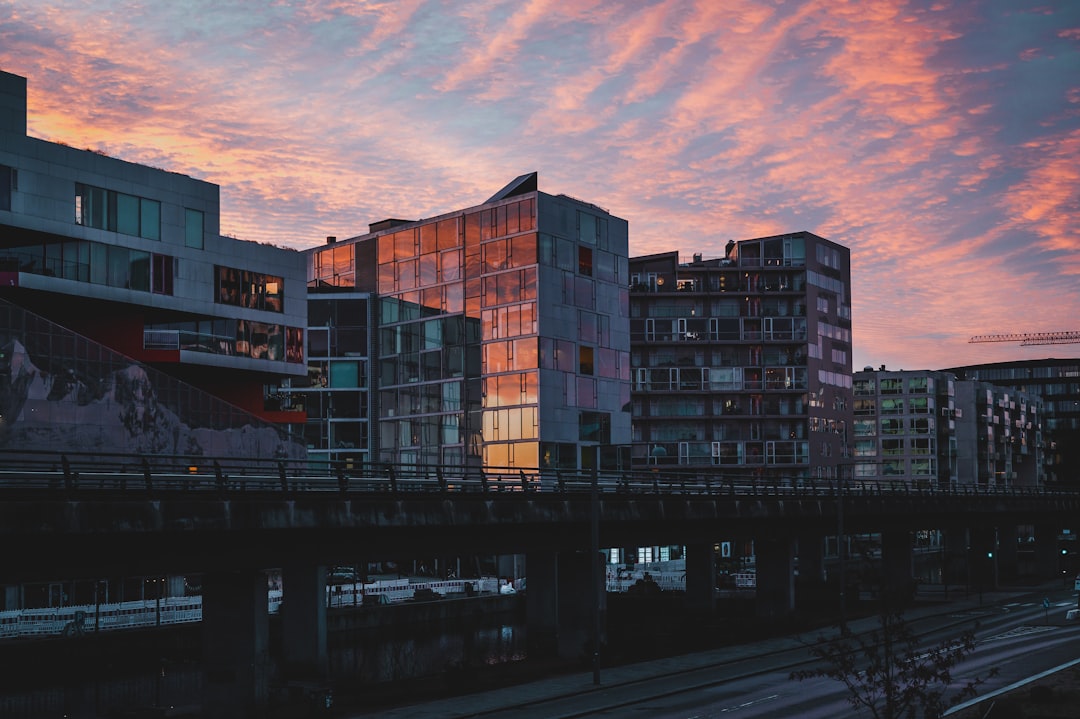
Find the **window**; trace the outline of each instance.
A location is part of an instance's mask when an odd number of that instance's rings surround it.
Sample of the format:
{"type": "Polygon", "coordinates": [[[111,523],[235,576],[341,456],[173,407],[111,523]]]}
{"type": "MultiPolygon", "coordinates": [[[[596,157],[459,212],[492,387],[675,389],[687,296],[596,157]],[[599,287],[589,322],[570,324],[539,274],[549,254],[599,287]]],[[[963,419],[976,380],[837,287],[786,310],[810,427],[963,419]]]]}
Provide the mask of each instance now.
{"type": "Polygon", "coordinates": [[[593,252],[592,248],[583,246],[578,246],[578,273],[585,276],[593,276],[593,252]]]}
{"type": "Polygon", "coordinates": [[[897,378],[882,378],[880,384],[881,394],[901,394],[903,390],[903,383],[901,379],[897,378]]]}
{"type": "Polygon", "coordinates": [[[932,384],[928,377],[911,377],[908,382],[908,389],[909,393],[926,393],[930,389],[932,389],[932,384]]]}
{"type": "Polygon", "coordinates": [[[918,417],[910,419],[910,431],[914,434],[929,434],[933,429],[933,419],[926,417],[918,417]]]}
{"type": "Polygon", "coordinates": [[[882,452],[884,456],[897,455],[902,455],[903,453],[904,439],[882,439],[882,452]]]}
{"type": "Polygon", "coordinates": [[[201,211],[185,208],[185,246],[192,248],[201,249],[204,247],[204,215],[201,211]]]}
{"type": "Polygon", "coordinates": [[[579,346],[579,365],[578,370],[579,374],[590,375],[594,375],[594,351],[592,347],[584,346],[579,346]]]}
{"type": "Polygon", "coordinates": [[[15,183],[14,181],[15,173],[14,169],[4,165],[0,165],[0,211],[11,211],[11,196],[15,183]]]}
{"type": "Polygon", "coordinates": [[[911,438],[909,441],[910,449],[912,454],[924,455],[928,455],[932,453],[931,438],[911,438]]]}
{"type": "Polygon", "coordinates": [[[224,267],[215,266],[216,285],[216,299],[217,303],[283,313],[283,278],[276,276],[224,267]]]}
{"type": "Polygon", "coordinates": [[[904,413],[904,399],[899,399],[883,398],[881,401],[881,415],[896,414],[900,414],[904,413]]]}
{"type": "Polygon", "coordinates": [[[874,379],[856,379],[854,382],[854,395],[874,395],[876,383],[874,379]]]}
{"type": "Polygon", "coordinates": [[[82,184],[76,182],[75,203],[75,222],[86,226],[160,241],[160,202],[148,199],[82,184]]]}
{"type": "Polygon", "coordinates": [[[894,434],[901,434],[903,431],[903,419],[881,419],[881,434],[885,435],[894,434]]]}
{"type": "Polygon", "coordinates": [[[151,291],[156,294],[173,295],[173,270],[174,264],[173,257],[167,255],[151,254],[151,291]]]}
{"type": "Polygon", "coordinates": [[[579,441],[598,442],[602,444],[611,444],[610,414],[603,412],[582,411],[579,416],[579,441]]]}

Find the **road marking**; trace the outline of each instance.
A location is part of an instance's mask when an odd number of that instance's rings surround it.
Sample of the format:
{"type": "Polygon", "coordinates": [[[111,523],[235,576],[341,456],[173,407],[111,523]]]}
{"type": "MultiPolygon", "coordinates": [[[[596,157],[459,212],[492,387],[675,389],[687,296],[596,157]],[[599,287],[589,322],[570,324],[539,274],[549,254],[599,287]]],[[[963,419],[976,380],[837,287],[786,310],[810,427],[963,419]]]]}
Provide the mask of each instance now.
{"type": "Polygon", "coordinates": [[[992,636],[981,641],[986,642],[1029,635],[1053,630],[1058,627],[1044,626],[1039,626],[1023,625],[997,635],[992,636]]]}
{"type": "Polygon", "coordinates": [[[974,698],[952,707],[945,711],[941,716],[947,716],[991,698],[1005,694],[1015,689],[1037,680],[1073,666],[1080,663],[1080,659],[1076,659],[1027,678],[1021,680],[1002,688],[974,698]]]}
{"type": "Polygon", "coordinates": [[[774,700],[780,697],[777,693],[763,698],[754,700],[735,706],[727,708],[721,710],[721,713],[724,713],[746,708],[754,705],[774,700]]]}

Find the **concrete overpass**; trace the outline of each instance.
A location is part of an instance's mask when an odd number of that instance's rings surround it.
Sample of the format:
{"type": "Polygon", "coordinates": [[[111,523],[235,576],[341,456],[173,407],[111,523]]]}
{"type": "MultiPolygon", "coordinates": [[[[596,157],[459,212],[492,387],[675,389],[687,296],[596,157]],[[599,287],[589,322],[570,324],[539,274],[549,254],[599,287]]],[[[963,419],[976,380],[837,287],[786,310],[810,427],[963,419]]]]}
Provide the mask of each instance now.
{"type": "Polygon", "coordinates": [[[441,555],[524,554],[528,565],[528,633],[539,649],[571,656],[589,643],[603,607],[597,547],[676,544],[687,545],[687,607],[706,611],[715,606],[713,544],[726,536],[753,537],[758,561],[758,614],[781,617],[795,609],[794,562],[798,550],[801,580],[823,579],[820,538],[841,533],[882,533],[885,590],[899,593],[911,580],[913,529],[942,529],[969,552],[993,558],[993,567],[1015,561],[1017,525],[1035,525],[1040,573],[1056,573],[1058,532],[1080,518],[1080,494],[1039,491],[946,491],[837,485],[761,486],[719,474],[589,473],[456,472],[446,469],[407,473],[394,469],[318,472],[264,460],[236,461],[128,457],[105,463],[63,457],[20,470],[12,462],[0,474],[0,537],[7,548],[0,581],[7,584],[58,577],[91,578],[112,574],[203,573],[204,647],[208,707],[223,706],[221,716],[240,716],[265,700],[268,679],[265,660],[267,628],[265,568],[282,567],[285,590],[283,625],[289,654],[285,662],[297,675],[319,675],[326,663],[325,566],[354,563],[358,557],[419,556],[436,547],[441,555]]]}

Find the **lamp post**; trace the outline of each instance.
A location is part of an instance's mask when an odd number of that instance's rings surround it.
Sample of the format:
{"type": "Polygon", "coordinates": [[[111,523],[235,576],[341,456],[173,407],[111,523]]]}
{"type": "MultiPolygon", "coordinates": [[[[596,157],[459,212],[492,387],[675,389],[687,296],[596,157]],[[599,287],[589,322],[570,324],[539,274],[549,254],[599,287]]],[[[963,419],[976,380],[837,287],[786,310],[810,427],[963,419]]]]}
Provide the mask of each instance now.
{"type": "Polygon", "coordinates": [[[592,611],[593,617],[592,637],[593,651],[592,664],[594,685],[600,685],[600,672],[599,649],[601,633],[600,626],[600,602],[601,594],[600,583],[601,579],[598,559],[600,551],[599,546],[599,507],[598,466],[599,456],[594,458],[591,474],[591,491],[590,552],[589,557],[590,567],[592,611]]]}

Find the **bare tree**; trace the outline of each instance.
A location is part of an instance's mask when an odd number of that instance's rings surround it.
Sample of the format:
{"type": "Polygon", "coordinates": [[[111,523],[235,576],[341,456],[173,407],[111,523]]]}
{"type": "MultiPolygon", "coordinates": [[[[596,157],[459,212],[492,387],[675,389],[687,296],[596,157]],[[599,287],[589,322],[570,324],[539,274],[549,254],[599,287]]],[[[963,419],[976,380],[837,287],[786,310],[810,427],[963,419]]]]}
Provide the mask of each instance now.
{"type": "Polygon", "coordinates": [[[849,702],[857,710],[867,710],[874,719],[938,719],[948,707],[974,696],[979,686],[996,673],[996,668],[987,676],[969,680],[958,688],[953,687],[953,669],[976,648],[974,636],[970,631],[928,649],[920,647],[917,637],[899,613],[886,613],[879,616],[879,628],[864,634],[855,634],[845,625],[834,639],[820,638],[816,644],[809,645],[809,652],[825,664],[816,668],[792,672],[791,679],[828,678],[841,682],[847,689],[849,702]]]}

